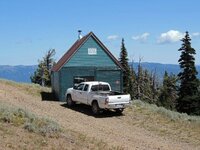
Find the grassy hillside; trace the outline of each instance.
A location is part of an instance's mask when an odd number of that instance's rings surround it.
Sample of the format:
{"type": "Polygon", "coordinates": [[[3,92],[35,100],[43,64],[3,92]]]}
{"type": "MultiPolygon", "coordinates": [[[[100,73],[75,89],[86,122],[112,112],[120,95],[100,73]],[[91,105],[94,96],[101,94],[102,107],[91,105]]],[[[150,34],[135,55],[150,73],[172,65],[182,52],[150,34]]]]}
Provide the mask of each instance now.
{"type": "MultiPolygon", "coordinates": [[[[60,125],[51,119],[47,117],[40,117],[36,115],[28,110],[18,107],[10,106],[4,101],[0,98],[0,137],[1,149],[49,149],[75,149],[79,150],[84,149],[100,149],[98,150],[111,149],[116,150],[122,148],[113,146],[109,147],[107,143],[98,140],[93,138],[86,137],[84,134],[64,128],[60,125]]],[[[0,79],[0,84],[3,84],[7,86],[17,87],[18,90],[22,91],[26,94],[35,97],[39,97],[41,92],[49,92],[52,90],[35,84],[23,84],[11,81],[5,80],[0,79]]],[[[0,88],[0,94],[4,93],[0,88]]]]}
{"type": "Polygon", "coordinates": [[[168,137],[172,138],[173,139],[179,139],[182,141],[192,143],[196,145],[200,146],[200,132],[199,134],[200,128],[200,116],[190,116],[184,113],[180,113],[168,110],[162,107],[158,107],[155,105],[145,103],[139,100],[134,100],[133,103],[132,107],[129,107],[128,111],[129,115],[129,123],[133,125],[134,126],[139,126],[144,128],[149,131],[150,131],[159,136],[168,137]]]}
{"type": "MultiPolygon", "coordinates": [[[[193,150],[195,147],[196,149],[200,148],[200,116],[189,116],[186,114],[181,114],[177,112],[169,111],[162,107],[158,107],[154,105],[148,104],[138,100],[134,100],[129,108],[124,111],[124,115],[120,116],[116,115],[112,112],[105,113],[98,118],[96,118],[90,115],[90,108],[81,108],[74,110],[65,108],[63,103],[58,102],[44,101],[46,102],[41,101],[41,92],[51,92],[51,89],[42,87],[34,84],[22,84],[5,80],[0,80],[0,140],[2,149],[78,149],[126,149],[125,147],[129,141],[123,141],[123,138],[130,137],[134,138],[134,134],[139,135],[141,134],[156,140],[159,143],[158,139],[163,139],[175,141],[177,145],[187,144],[191,145],[193,150]],[[112,133],[114,139],[119,131],[122,138],[119,142],[122,141],[122,147],[115,144],[111,144],[102,140],[97,136],[91,137],[79,131],[85,131],[88,124],[91,120],[93,126],[100,131],[97,135],[101,135],[101,131],[108,136],[112,133]],[[60,125],[55,119],[57,118],[50,118],[46,115],[54,116],[55,110],[60,111],[58,114],[65,112],[63,116],[58,116],[62,124],[62,118],[65,122],[68,118],[71,122],[70,126],[74,126],[78,127],[72,130],[67,126],[60,125]],[[38,109],[43,113],[36,114],[32,113],[30,108],[34,109],[38,107],[42,107],[38,109]],[[121,129],[120,125],[124,125],[122,128],[128,131],[124,136],[123,132],[118,130],[117,126],[121,129]],[[15,106],[13,101],[22,102],[23,106],[15,106]],[[80,116],[82,125],[78,125],[75,119],[80,116]],[[31,102],[29,107],[25,104],[31,102]],[[76,116],[68,116],[67,113],[76,116]],[[83,130],[77,130],[83,126],[83,130]],[[53,107],[57,107],[58,109],[53,110],[53,107]],[[33,107],[37,101],[38,105],[33,107]],[[47,112],[51,107],[52,111],[47,112]],[[46,104],[50,107],[46,109],[46,104]],[[109,124],[113,125],[113,128],[109,126],[109,124]],[[11,91],[6,90],[11,88],[11,91]],[[17,91],[13,91],[14,88],[17,91]],[[88,120],[89,122],[83,122],[88,120]],[[100,128],[101,124],[103,128],[100,128]],[[116,131],[111,131],[116,129],[116,131]]],[[[176,149],[181,149],[185,147],[183,146],[176,149]]],[[[138,143],[128,143],[135,145],[138,143]]],[[[148,140],[148,138],[144,141],[148,140]]]]}
{"type": "Polygon", "coordinates": [[[40,94],[42,91],[47,92],[51,92],[51,89],[49,88],[43,87],[37,84],[21,83],[16,82],[14,81],[3,79],[0,78],[0,83],[10,86],[16,87],[17,89],[21,90],[27,94],[30,94],[34,96],[40,96],[40,94]]]}
{"type": "Polygon", "coordinates": [[[95,139],[86,137],[86,136],[80,133],[68,130],[63,129],[60,125],[50,119],[46,118],[42,118],[37,116],[26,110],[19,108],[14,107],[10,107],[0,102],[0,134],[1,148],[4,149],[89,149],[113,149],[113,150],[122,148],[118,147],[108,147],[108,145],[102,141],[99,141],[95,139]]]}

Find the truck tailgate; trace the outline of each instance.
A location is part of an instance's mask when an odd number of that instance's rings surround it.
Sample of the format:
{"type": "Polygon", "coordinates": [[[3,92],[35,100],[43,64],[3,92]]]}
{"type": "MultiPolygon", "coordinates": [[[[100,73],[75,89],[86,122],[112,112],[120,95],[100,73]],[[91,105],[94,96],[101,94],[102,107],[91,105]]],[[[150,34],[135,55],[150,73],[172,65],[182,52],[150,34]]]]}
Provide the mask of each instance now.
{"type": "Polygon", "coordinates": [[[130,95],[129,94],[126,94],[122,95],[112,95],[108,96],[109,100],[108,99],[109,103],[116,104],[123,104],[131,102],[130,101],[130,95]]]}

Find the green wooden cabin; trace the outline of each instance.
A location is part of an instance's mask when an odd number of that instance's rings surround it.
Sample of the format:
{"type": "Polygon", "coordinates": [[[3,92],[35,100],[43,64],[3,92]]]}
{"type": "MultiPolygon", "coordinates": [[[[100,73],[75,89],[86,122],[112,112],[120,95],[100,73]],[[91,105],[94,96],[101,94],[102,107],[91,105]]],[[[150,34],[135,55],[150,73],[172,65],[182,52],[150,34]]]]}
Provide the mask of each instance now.
{"type": "Polygon", "coordinates": [[[108,82],[111,86],[112,90],[121,92],[123,87],[123,69],[119,62],[96,36],[92,31],[90,33],[83,37],[77,40],[72,46],[54,66],[51,73],[52,85],[52,89],[56,96],[60,101],[66,101],[64,96],[67,89],[74,86],[74,85],[84,81],[101,81],[108,82]]]}

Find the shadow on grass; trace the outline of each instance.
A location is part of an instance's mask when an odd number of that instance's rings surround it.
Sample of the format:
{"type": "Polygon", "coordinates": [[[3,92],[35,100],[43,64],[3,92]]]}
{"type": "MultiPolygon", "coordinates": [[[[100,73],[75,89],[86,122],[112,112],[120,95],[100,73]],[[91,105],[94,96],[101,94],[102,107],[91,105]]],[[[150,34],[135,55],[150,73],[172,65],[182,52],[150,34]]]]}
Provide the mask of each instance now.
{"type": "Polygon", "coordinates": [[[54,93],[52,92],[41,92],[40,95],[41,93],[41,97],[42,101],[58,101],[54,93]]]}
{"type": "Polygon", "coordinates": [[[106,110],[102,111],[99,115],[94,115],[92,112],[91,106],[86,105],[82,104],[77,104],[72,107],[68,107],[66,103],[65,104],[61,104],[61,106],[72,110],[78,112],[82,113],[86,115],[95,117],[96,118],[102,118],[113,117],[124,116],[123,113],[118,113],[114,111],[106,110]]]}

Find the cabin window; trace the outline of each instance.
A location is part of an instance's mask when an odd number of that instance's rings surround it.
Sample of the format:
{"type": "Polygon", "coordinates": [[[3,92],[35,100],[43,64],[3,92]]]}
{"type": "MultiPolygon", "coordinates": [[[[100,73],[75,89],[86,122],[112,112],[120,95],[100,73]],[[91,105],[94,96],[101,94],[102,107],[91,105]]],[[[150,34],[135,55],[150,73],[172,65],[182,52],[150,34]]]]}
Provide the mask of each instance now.
{"type": "Polygon", "coordinates": [[[97,48],[88,48],[88,55],[97,55],[97,48]]]}

